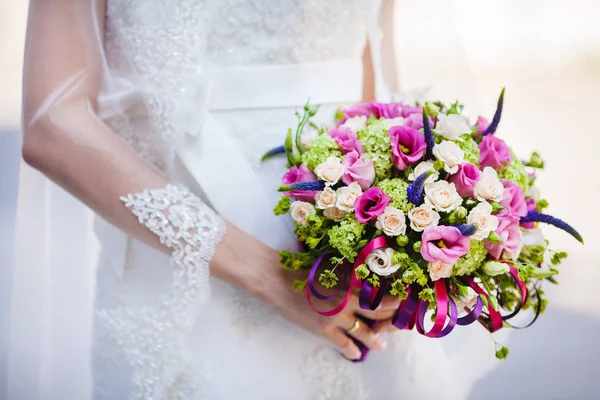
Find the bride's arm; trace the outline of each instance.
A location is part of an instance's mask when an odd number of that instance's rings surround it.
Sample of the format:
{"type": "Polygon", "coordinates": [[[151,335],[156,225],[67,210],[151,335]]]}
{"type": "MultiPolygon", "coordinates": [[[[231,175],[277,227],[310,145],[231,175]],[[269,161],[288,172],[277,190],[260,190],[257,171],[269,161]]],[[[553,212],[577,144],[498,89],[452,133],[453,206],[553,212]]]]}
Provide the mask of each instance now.
{"type": "MultiPolygon", "coordinates": [[[[129,193],[138,193],[151,188],[160,193],[168,183],[164,176],[143,160],[100,120],[96,112],[96,101],[106,75],[102,41],[105,16],[105,3],[100,0],[62,0],[58,1],[32,0],[30,4],[24,71],[23,126],[24,135],[23,156],[26,162],[39,170],[73,194],[107,220],[130,235],[166,253],[173,251],[159,242],[157,232],[147,228],[130,212],[136,210],[136,204],[125,207],[120,198],[129,193]]],[[[330,340],[349,357],[356,358],[358,349],[339,329],[353,326],[354,313],[358,308],[356,302],[334,318],[322,318],[308,308],[304,299],[290,290],[290,284],[281,273],[277,252],[231,225],[226,224],[227,236],[217,245],[215,256],[210,263],[210,273],[256,294],[276,305],[282,314],[297,324],[330,340]]],[[[354,335],[371,347],[378,347],[381,343],[364,324],[354,335]]],[[[192,194],[187,194],[186,201],[191,197],[200,213],[214,213],[192,194]]],[[[365,313],[366,317],[382,319],[391,313],[365,313]]]]}

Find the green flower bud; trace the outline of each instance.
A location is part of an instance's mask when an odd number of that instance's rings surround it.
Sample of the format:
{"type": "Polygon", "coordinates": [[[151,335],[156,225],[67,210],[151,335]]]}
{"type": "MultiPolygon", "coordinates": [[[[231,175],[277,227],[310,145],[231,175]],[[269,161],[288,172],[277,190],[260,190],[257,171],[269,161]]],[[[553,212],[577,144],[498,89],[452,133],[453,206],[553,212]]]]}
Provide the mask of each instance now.
{"type": "Polygon", "coordinates": [[[487,238],[491,243],[499,243],[503,242],[503,239],[495,232],[491,232],[487,238]]]}
{"type": "Polygon", "coordinates": [[[456,295],[458,295],[460,297],[467,297],[469,293],[467,287],[463,285],[457,284],[456,287],[456,295]]]}
{"type": "Polygon", "coordinates": [[[542,199],[536,204],[536,208],[538,212],[542,212],[549,204],[547,200],[546,199],[542,199]]]}
{"type": "Polygon", "coordinates": [[[492,202],[491,204],[492,208],[492,212],[495,213],[500,211],[504,209],[504,208],[500,203],[496,202],[492,202]]]}
{"type": "Polygon", "coordinates": [[[425,102],[425,103],[424,107],[428,115],[434,118],[437,117],[438,113],[440,109],[435,105],[429,102],[425,102]]]}
{"type": "Polygon", "coordinates": [[[337,285],[337,284],[339,280],[338,278],[333,271],[329,270],[324,270],[324,272],[320,274],[319,278],[319,282],[326,288],[331,288],[337,285]]]}
{"type": "Polygon", "coordinates": [[[422,243],[421,241],[418,241],[413,244],[413,250],[418,253],[421,249],[422,243]]]}
{"type": "Polygon", "coordinates": [[[410,269],[408,270],[407,270],[403,273],[402,278],[403,282],[410,284],[415,283],[413,282],[417,279],[418,275],[414,270],[410,269]]]}
{"type": "Polygon", "coordinates": [[[501,359],[506,359],[509,353],[509,349],[507,347],[503,346],[496,350],[496,358],[501,359]]]}
{"type": "Polygon", "coordinates": [[[507,273],[509,271],[509,267],[507,264],[495,261],[487,261],[483,266],[483,270],[486,275],[491,276],[495,276],[507,273]]]}
{"type": "Polygon", "coordinates": [[[405,235],[400,235],[396,237],[396,243],[399,245],[397,246],[404,247],[407,243],[408,245],[409,238],[405,235]]]}
{"type": "Polygon", "coordinates": [[[459,223],[467,217],[468,212],[466,208],[462,206],[457,207],[454,211],[450,213],[449,218],[449,222],[453,224],[459,223]]]}

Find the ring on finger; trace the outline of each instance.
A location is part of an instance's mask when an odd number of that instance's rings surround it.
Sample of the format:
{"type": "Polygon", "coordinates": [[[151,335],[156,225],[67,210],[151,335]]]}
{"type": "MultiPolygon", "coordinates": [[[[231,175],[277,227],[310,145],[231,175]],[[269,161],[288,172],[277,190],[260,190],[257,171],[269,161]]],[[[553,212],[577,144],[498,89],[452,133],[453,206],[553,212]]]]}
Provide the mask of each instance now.
{"type": "Polygon", "coordinates": [[[354,323],[352,327],[346,331],[350,334],[352,334],[359,330],[360,326],[360,320],[357,318],[354,323]]]}

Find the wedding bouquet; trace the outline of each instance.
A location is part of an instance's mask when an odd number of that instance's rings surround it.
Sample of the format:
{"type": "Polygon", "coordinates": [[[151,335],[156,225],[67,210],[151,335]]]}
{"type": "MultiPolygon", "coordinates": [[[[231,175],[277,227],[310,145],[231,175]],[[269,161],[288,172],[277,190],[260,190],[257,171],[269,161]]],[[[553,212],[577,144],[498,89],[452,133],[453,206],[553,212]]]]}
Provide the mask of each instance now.
{"type": "MultiPolygon", "coordinates": [[[[491,333],[509,325],[508,321],[522,310],[534,309],[535,318],[545,310],[546,300],[540,283],[544,280],[555,282],[556,267],[567,255],[563,252],[552,252],[538,227],[539,222],[554,225],[583,242],[576,230],[561,220],[543,213],[548,201],[540,198],[535,185],[536,171],[545,165],[537,153],[533,153],[529,161],[522,162],[496,133],[501,117],[504,93],[503,89],[492,123],[480,116],[474,124],[463,115],[463,106],[457,102],[449,105],[438,102],[419,104],[371,102],[338,110],[336,127],[317,126],[311,120],[319,108],[306,105],[295,130],[289,130],[284,146],[269,151],[264,158],[281,153],[286,155],[289,169],[283,178],[282,197],[274,211],[276,215],[291,213],[299,241],[304,244],[304,251],[296,253],[281,251],[281,263],[288,270],[309,269],[308,280],[295,282],[314,309],[324,315],[334,315],[344,308],[353,289],[359,290],[360,307],[375,309],[386,293],[402,300],[392,322],[399,329],[415,329],[425,336],[439,338],[448,334],[458,325],[467,325],[479,320],[491,333]],[[325,294],[324,288],[337,288],[340,302],[334,309],[320,310],[312,299],[331,300],[336,294],[325,294]]],[[[508,349],[497,346],[496,357],[506,358],[508,349]]]]}

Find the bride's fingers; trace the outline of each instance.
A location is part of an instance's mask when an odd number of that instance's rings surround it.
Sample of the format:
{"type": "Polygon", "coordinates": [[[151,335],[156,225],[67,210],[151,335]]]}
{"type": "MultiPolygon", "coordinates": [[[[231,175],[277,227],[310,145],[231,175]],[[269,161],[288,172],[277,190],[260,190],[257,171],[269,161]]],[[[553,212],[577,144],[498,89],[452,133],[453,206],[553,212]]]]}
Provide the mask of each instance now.
{"type": "Polygon", "coordinates": [[[376,335],[366,323],[359,319],[355,318],[356,319],[351,319],[347,325],[349,326],[341,326],[340,328],[348,334],[361,342],[366,346],[371,349],[379,350],[383,350],[385,346],[385,342],[381,338],[376,335]]]}
{"type": "Polygon", "coordinates": [[[333,327],[331,327],[322,334],[328,340],[342,353],[345,358],[352,360],[356,360],[360,358],[361,352],[357,345],[347,336],[338,329],[333,327]]]}
{"type": "Polygon", "coordinates": [[[392,323],[392,318],[390,318],[385,320],[379,321],[373,329],[373,330],[375,334],[386,333],[390,333],[396,331],[397,329],[392,323]]]}
{"type": "Polygon", "coordinates": [[[397,310],[377,310],[373,311],[369,310],[365,310],[360,308],[354,311],[356,314],[368,319],[380,321],[383,320],[387,320],[391,318],[397,310]]]}

